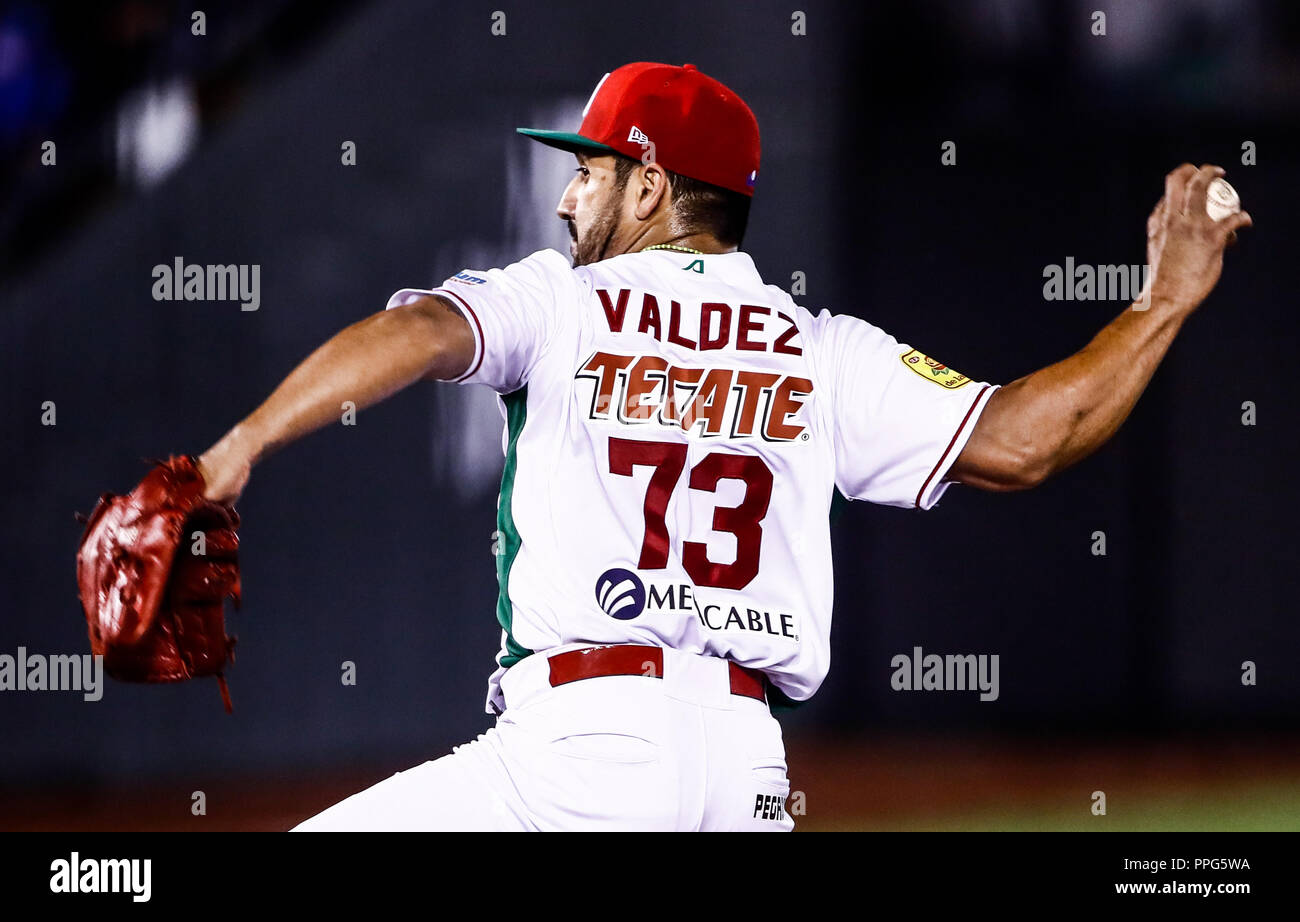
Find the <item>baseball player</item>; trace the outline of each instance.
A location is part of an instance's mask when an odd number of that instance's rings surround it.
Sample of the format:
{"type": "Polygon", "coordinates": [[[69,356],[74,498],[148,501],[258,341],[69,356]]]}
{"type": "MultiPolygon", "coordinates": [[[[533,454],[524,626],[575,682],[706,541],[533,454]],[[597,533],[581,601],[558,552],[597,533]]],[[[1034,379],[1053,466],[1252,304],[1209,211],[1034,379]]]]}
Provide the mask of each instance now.
{"type": "Polygon", "coordinates": [[[260,407],[197,459],[207,501],[233,503],[259,459],[336,419],[345,400],[363,409],[422,379],[486,385],[500,395],[505,462],[497,508],[500,647],[486,702],[496,726],[450,754],[397,774],[302,823],[299,830],[789,830],[787,767],[776,709],[810,699],[829,670],[832,580],[828,511],[836,489],[850,499],[929,510],[955,481],[995,492],[1029,488],[1094,451],[1121,426],[1184,321],[1218,282],[1226,242],[1251,220],[1244,212],[1216,223],[1206,215],[1206,186],[1224,170],[1185,164],[1171,172],[1147,226],[1150,279],[1142,300],[1118,316],[1078,353],[1003,386],[970,379],[859,318],[808,311],[761,277],[741,245],[761,163],[758,124],[741,97],[693,66],[633,62],[601,78],[575,132],[519,129],[525,135],[576,156],[576,170],[556,209],[572,235],[569,257],[544,249],[504,268],[459,271],[435,289],[400,289],[382,311],[340,332],[301,364],[260,407]]]}

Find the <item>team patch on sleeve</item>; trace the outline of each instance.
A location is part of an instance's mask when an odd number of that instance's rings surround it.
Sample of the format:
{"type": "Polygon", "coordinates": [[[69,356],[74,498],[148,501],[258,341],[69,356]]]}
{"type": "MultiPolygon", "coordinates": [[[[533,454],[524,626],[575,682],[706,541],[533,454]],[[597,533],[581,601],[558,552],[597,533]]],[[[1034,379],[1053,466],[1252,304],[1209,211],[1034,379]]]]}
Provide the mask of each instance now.
{"type": "Polygon", "coordinates": [[[970,382],[969,378],[914,349],[907,352],[900,357],[904,364],[917,374],[947,389],[956,389],[970,382]]]}

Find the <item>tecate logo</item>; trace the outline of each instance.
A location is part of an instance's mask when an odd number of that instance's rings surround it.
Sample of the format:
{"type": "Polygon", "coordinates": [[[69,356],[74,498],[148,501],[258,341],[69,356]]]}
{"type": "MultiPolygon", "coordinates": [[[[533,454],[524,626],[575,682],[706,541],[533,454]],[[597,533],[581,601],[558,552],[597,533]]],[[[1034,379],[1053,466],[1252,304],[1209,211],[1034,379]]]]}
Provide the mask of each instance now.
{"type": "Polygon", "coordinates": [[[607,570],[598,577],[595,587],[595,595],[597,603],[606,614],[618,620],[632,620],[639,616],[645,608],[646,594],[642,581],[635,572],[622,568],[612,568],[607,570]]]}

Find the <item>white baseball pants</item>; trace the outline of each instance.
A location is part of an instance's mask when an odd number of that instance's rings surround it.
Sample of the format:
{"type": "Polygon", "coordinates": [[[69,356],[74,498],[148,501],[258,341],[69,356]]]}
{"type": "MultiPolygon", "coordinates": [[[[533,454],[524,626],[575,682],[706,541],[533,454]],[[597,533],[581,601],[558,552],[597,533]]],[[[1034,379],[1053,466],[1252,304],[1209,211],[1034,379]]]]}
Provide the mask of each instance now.
{"type": "Polygon", "coordinates": [[[492,729],[443,757],[394,775],[303,822],[294,831],[494,831],[627,830],[659,831],[792,830],[794,823],[783,807],[789,791],[781,729],[765,702],[731,693],[726,660],[665,649],[661,678],[644,675],[601,676],[551,687],[547,656],[590,645],[575,644],[528,656],[506,672],[501,682],[507,708],[492,729]]]}

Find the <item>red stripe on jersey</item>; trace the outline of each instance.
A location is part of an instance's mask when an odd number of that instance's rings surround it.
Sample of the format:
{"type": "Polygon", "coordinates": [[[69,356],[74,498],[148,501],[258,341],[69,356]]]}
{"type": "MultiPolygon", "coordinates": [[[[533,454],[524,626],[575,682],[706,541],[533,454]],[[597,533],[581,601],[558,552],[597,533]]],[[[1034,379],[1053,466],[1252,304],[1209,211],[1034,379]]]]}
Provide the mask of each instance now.
{"type": "Polygon", "coordinates": [[[963,430],[967,424],[983,393],[991,386],[986,384],[976,396],[958,428],[954,433],[947,447],[918,492],[914,506],[919,508],[921,500],[930,483],[942,465],[963,430]]]}
{"type": "Polygon", "coordinates": [[[472,376],[480,368],[486,349],[486,345],[483,337],[482,326],[475,312],[465,299],[458,294],[445,288],[435,289],[435,293],[449,295],[467,310],[478,332],[479,350],[477,360],[468,372],[453,380],[453,383],[459,383],[472,376]]]}

